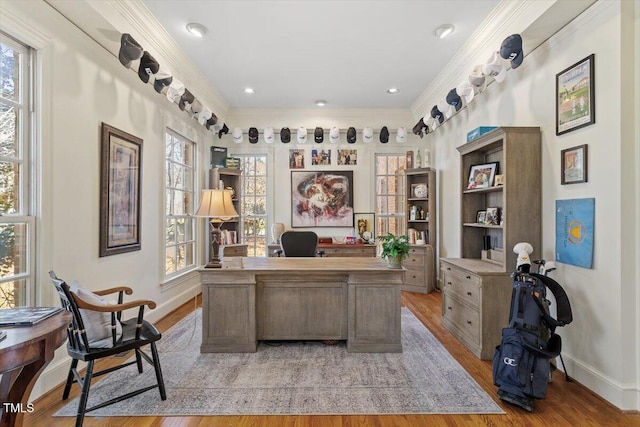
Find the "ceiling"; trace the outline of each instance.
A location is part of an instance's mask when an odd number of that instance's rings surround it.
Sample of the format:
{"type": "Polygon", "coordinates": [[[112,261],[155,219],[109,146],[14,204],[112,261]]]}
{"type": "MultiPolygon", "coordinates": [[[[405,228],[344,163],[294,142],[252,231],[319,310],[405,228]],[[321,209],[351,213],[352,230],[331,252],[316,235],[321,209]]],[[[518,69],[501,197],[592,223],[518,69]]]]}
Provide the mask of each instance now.
{"type": "Polygon", "coordinates": [[[262,108],[269,109],[315,108],[314,102],[321,98],[328,102],[324,109],[409,108],[413,103],[498,4],[499,0],[329,1],[302,0],[294,1],[243,1],[143,0],[144,4],[226,101],[232,109],[262,108]],[[199,23],[209,28],[205,38],[196,38],[186,31],[186,23],[199,23]],[[438,39],[433,32],[440,24],[453,24],[456,30],[446,39],[438,39]],[[399,93],[389,95],[386,90],[392,87],[399,88],[399,93]],[[248,86],[256,92],[248,96],[243,90],[248,86]]]}

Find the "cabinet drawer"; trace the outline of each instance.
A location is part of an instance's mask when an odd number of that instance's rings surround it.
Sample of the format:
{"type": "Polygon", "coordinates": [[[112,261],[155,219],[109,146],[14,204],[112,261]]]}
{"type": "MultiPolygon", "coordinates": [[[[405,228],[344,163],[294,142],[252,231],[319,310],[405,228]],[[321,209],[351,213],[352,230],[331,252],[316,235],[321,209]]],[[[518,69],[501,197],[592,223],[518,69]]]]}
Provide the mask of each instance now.
{"type": "Polygon", "coordinates": [[[424,256],[422,253],[416,254],[412,254],[410,253],[407,258],[403,261],[403,266],[408,269],[419,267],[419,268],[423,268],[424,264],[424,256]]]}
{"type": "Polygon", "coordinates": [[[459,330],[467,339],[476,344],[480,344],[480,322],[479,311],[476,309],[468,307],[457,300],[455,296],[445,291],[442,296],[443,300],[443,316],[459,330]]]}
{"type": "Polygon", "coordinates": [[[406,268],[405,275],[405,284],[414,285],[425,286],[425,272],[423,268],[417,269],[412,269],[406,268]]]}
{"type": "Polygon", "coordinates": [[[460,277],[462,276],[449,272],[443,272],[443,283],[444,289],[446,289],[448,293],[456,295],[459,299],[468,305],[475,308],[479,307],[481,299],[481,289],[479,284],[479,280],[475,280],[472,274],[469,279],[467,275],[460,277]]]}

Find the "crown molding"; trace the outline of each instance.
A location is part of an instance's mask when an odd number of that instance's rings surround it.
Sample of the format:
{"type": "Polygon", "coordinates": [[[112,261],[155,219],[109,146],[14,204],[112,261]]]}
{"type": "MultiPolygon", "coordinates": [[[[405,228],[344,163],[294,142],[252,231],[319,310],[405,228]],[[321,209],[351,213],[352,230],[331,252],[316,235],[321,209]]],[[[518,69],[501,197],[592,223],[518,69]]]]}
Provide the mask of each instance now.
{"type": "Polygon", "coordinates": [[[222,123],[229,114],[230,107],[228,103],[213,86],[194,63],[182,50],[175,41],[140,0],[108,0],[97,2],[89,2],[85,0],[99,14],[109,22],[119,33],[129,33],[162,64],[167,66],[172,72],[174,76],[184,83],[197,99],[214,112],[222,123]]]}
{"type": "Polygon", "coordinates": [[[595,0],[576,2],[569,2],[558,0],[526,0],[520,1],[502,0],[460,49],[411,106],[411,111],[416,121],[430,112],[432,106],[443,100],[447,93],[461,82],[468,78],[468,74],[475,65],[484,64],[492,52],[499,49],[504,38],[511,34],[518,33],[523,36],[523,48],[525,56],[545,41],[561,28],[589,7],[595,0]]]}

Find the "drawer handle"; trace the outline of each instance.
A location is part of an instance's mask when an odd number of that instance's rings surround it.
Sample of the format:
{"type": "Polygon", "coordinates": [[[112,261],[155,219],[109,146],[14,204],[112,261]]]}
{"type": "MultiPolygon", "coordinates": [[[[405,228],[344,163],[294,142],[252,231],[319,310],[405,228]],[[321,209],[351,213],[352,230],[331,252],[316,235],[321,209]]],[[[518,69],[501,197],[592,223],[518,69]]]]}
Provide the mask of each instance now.
{"type": "Polygon", "coordinates": [[[447,270],[450,271],[451,271],[451,267],[447,267],[447,270]]]}
{"type": "Polygon", "coordinates": [[[469,325],[472,325],[472,322],[471,321],[467,321],[468,326],[469,325]]]}
{"type": "Polygon", "coordinates": [[[447,282],[448,285],[452,285],[452,282],[450,281],[447,282]]]}
{"type": "Polygon", "coordinates": [[[468,297],[469,296],[472,296],[472,292],[467,292],[468,297]]]}
{"type": "Polygon", "coordinates": [[[467,275],[466,277],[467,279],[471,279],[471,276],[467,275]]]}
{"type": "Polygon", "coordinates": [[[411,277],[415,279],[417,277],[414,275],[411,277]]]}
{"type": "Polygon", "coordinates": [[[450,306],[446,307],[449,309],[447,310],[452,310],[452,307],[450,306]]]}

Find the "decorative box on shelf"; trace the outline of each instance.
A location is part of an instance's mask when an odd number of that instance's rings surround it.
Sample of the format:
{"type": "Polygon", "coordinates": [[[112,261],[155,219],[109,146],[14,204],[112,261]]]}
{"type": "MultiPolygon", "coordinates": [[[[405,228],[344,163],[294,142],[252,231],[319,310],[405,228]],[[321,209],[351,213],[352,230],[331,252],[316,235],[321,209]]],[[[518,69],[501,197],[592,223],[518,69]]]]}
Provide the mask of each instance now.
{"type": "Polygon", "coordinates": [[[476,128],[471,131],[467,133],[467,136],[466,141],[469,142],[493,130],[497,128],[496,126],[483,126],[476,128]]]}

